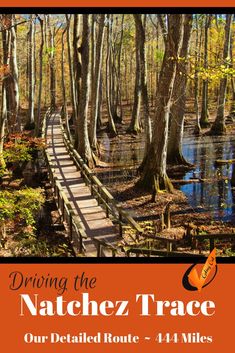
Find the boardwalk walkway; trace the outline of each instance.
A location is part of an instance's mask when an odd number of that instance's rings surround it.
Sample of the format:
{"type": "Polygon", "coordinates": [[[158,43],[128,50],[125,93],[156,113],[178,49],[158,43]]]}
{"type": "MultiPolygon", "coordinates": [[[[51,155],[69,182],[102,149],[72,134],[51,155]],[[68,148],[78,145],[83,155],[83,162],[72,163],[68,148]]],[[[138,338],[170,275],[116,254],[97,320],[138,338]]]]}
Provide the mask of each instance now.
{"type": "Polygon", "coordinates": [[[58,179],[74,211],[80,218],[88,237],[84,242],[86,249],[86,256],[96,256],[97,251],[96,244],[93,240],[94,237],[115,246],[118,239],[116,227],[109,218],[106,217],[106,214],[95,198],[91,194],[89,187],[85,183],[80,173],[77,169],[65,146],[62,135],[60,123],[60,115],[56,113],[51,115],[47,125],[47,149],[54,167],[54,172],[58,179]]]}

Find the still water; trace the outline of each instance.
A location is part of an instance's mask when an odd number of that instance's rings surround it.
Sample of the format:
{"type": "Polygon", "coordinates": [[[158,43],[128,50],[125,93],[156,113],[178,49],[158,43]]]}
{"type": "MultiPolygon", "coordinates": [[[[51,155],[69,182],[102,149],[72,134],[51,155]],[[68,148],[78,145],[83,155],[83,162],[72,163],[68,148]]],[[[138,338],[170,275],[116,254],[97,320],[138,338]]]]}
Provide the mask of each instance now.
{"type": "MultiPolygon", "coordinates": [[[[233,165],[229,164],[217,167],[214,160],[221,159],[227,160],[235,158],[235,138],[230,136],[220,137],[203,136],[197,137],[192,136],[190,137],[185,137],[183,141],[183,154],[186,160],[195,165],[195,169],[188,172],[184,175],[176,175],[172,177],[175,179],[181,179],[181,183],[177,187],[186,195],[191,206],[199,211],[209,211],[213,219],[217,220],[230,221],[235,222],[235,192],[231,187],[230,181],[233,165]],[[195,182],[187,182],[194,178],[195,182]],[[186,183],[182,185],[182,178],[186,183]]],[[[114,165],[110,170],[98,173],[99,177],[104,184],[110,187],[112,183],[119,182],[124,182],[129,180],[136,176],[136,169],[142,160],[144,151],[144,136],[141,135],[136,138],[130,137],[123,139],[122,136],[111,140],[105,133],[100,137],[102,160],[114,165]]]]}
{"type": "Polygon", "coordinates": [[[223,165],[218,167],[214,164],[215,160],[220,159],[227,160],[235,158],[235,139],[231,137],[218,137],[202,136],[204,137],[192,138],[192,137],[184,139],[183,149],[184,155],[189,162],[193,163],[197,168],[184,176],[184,179],[188,180],[192,178],[198,178],[203,181],[197,183],[193,183],[182,185],[180,188],[187,196],[192,207],[201,207],[207,210],[210,210],[213,218],[217,220],[230,221],[235,221],[235,193],[231,186],[230,182],[233,165],[229,164],[223,165]]]}

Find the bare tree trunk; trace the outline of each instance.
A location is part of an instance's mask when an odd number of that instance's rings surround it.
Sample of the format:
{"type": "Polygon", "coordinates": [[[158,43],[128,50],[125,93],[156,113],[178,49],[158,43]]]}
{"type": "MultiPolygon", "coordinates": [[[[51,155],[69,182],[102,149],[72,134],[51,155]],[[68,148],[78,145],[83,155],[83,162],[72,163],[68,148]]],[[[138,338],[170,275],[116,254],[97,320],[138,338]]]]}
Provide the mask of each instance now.
{"type": "Polygon", "coordinates": [[[21,129],[21,124],[19,114],[18,115],[19,109],[19,91],[18,72],[17,51],[17,42],[16,33],[14,25],[15,23],[14,14],[12,19],[11,38],[11,68],[13,81],[12,98],[12,104],[10,108],[12,120],[11,118],[11,131],[13,132],[22,130],[21,129]]]}
{"type": "Polygon", "coordinates": [[[38,19],[40,24],[41,40],[39,52],[39,81],[38,96],[38,100],[37,115],[35,127],[35,135],[37,136],[39,135],[41,120],[41,105],[42,97],[43,77],[43,60],[44,40],[44,22],[41,17],[38,16],[38,19]]]}
{"type": "Polygon", "coordinates": [[[232,96],[232,101],[230,109],[230,117],[234,118],[235,116],[235,81],[233,77],[231,79],[232,96]]]}
{"type": "Polygon", "coordinates": [[[33,125],[35,121],[34,112],[34,101],[35,75],[35,71],[34,73],[35,66],[34,45],[35,45],[34,40],[34,36],[35,26],[33,16],[34,15],[30,15],[29,34],[29,62],[28,60],[29,66],[28,70],[29,90],[29,102],[28,113],[27,128],[32,128],[32,123],[33,125]]]}
{"type": "Polygon", "coordinates": [[[138,185],[152,191],[153,200],[155,200],[156,193],[161,190],[173,191],[173,187],[166,173],[166,161],[168,136],[169,118],[171,102],[176,70],[176,64],[182,40],[183,24],[184,15],[180,15],[168,15],[167,18],[168,29],[165,41],[165,52],[159,79],[159,88],[157,98],[157,103],[155,116],[153,124],[153,137],[149,149],[141,177],[138,183],[138,185]]]}
{"type": "MultiPolygon", "coordinates": [[[[3,149],[5,134],[5,128],[7,120],[7,78],[9,75],[10,56],[11,34],[9,30],[7,28],[3,28],[2,33],[2,37],[3,59],[3,64],[6,69],[6,70],[3,74],[2,84],[1,97],[1,101],[0,122],[0,168],[4,168],[5,166],[5,162],[3,156],[3,149]]],[[[2,21],[6,21],[11,20],[11,16],[10,18],[8,17],[12,15],[2,14],[0,18],[1,18],[2,21]]]]}
{"type": "MultiPolygon", "coordinates": [[[[224,117],[225,103],[226,97],[227,81],[227,77],[225,76],[220,79],[219,95],[216,119],[211,128],[211,133],[215,135],[222,135],[226,133],[225,121],[224,117]]],[[[227,14],[226,17],[225,33],[224,38],[223,59],[223,64],[227,67],[229,67],[229,63],[228,61],[230,44],[231,30],[231,26],[233,18],[233,14],[227,14]]]]}
{"type": "MultiPolygon", "coordinates": [[[[82,41],[81,35],[82,27],[81,29],[81,24],[82,20],[81,17],[82,15],[75,14],[74,16],[73,39],[73,67],[72,64],[72,57],[70,51],[70,45],[69,43],[68,50],[68,57],[70,62],[70,72],[71,88],[71,92],[73,111],[73,117],[77,117],[77,113],[80,95],[81,87],[81,39],[82,41]]],[[[70,42],[69,38],[70,34],[68,32],[68,43],[70,42]]],[[[73,122],[76,124],[76,121],[73,122]]]]}
{"type": "Polygon", "coordinates": [[[111,49],[112,43],[112,15],[107,15],[107,20],[108,24],[107,29],[107,45],[106,66],[106,96],[108,115],[108,129],[112,136],[116,136],[117,134],[116,127],[114,122],[113,107],[112,97],[111,97],[113,93],[112,84],[112,72],[111,67],[112,69],[111,53],[112,47],[111,49]]]}
{"type": "Polygon", "coordinates": [[[124,27],[124,20],[125,14],[121,15],[121,21],[120,38],[118,44],[114,44],[113,54],[117,57],[116,64],[114,59],[114,63],[115,79],[116,77],[115,84],[115,89],[114,110],[115,121],[119,123],[123,122],[122,121],[122,113],[123,115],[122,108],[122,89],[121,68],[121,58],[123,41],[124,27]]]}
{"type": "MultiPolygon", "coordinates": [[[[231,88],[232,92],[231,103],[230,112],[229,114],[231,118],[234,118],[235,116],[235,81],[234,77],[231,77],[231,88]]],[[[230,57],[231,63],[230,67],[233,69],[234,62],[233,57],[233,47],[234,33],[231,34],[230,47],[230,57]]]]}
{"type": "Polygon", "coordinates": [[[99,22],[98,29],[97,40],[94,38],[96,42],[96,48],[93,61],[94,70],[93,74],[91,88],[92,86],[91,99],[91,115],[89,131],[90,141],[92,149],[95,151],[97,150],[97,122],[99,111],[99,96],[101,81],[101,73],[102,57],[104,37],[104,30],[105,14],[100,14],[98,22],[99,22]]]}
{"type": "Polygon", "coordinates": [[[64,62],[65,61],[64,54],[64,37],[66,30],[66,29],[62,32],[61,41],[61,46],[62,44],[61,51],[61,77],[62,95],[62,100],[63,104],[62,109],[62,118],[66,118],[67,112],[67,100],[66,91],[65,80],[64,69],[65,71],[64,62]]]}
{"type": "MultiPolygon", "coordinates": [[[[201,127],[207,127],[209,124],[208,117],[209,119],[208,106],[208,80],[207,78],[203,80],[202,95],[202,106],[200,122],[201,127]]],[[[204,42],[204,69],[208,69],[208,33],[210,26],[211,20],[210,15],[204,15],[206,16],[205,21],[205,27],[204,31],[205,35],[204,42]]]]}
{"type": "Polygon", "coordinates": [[[64,73],[65,69],[64,64],[65,59],[64,58],[64,36],[66,32],[67,28],[63,31],[61,38],[62,47],[61,50],[61,77],[62,95],[62,99],[63,103],[61,115],[65,122],[66,131],[70,141],[72,140],[71,137],[70,129],[69,124],[67,106],[67,99],[65,81],[65,77],[64,73]]]}
{"type": "Polygon", "coordinates": [[[198,15],[195,15],[196,27],[196,43],[195,48],[196,46],[195,55],[195,63],[194,82],[194,106],[196,118],[194,131],[195,135],[199,135],[201,131],[200,121],[199,106],[199,63],[201,51],[201,40],[199,40],[199,32],[198,19],[198,15]]]}
{"type": "Polygon", "coordinates": [[[190,41],[192,26],[193,16],[190,14],[185,15],[184,28],[184,33],[183,38],[182,47],[180,51],[180,56],[181,60],[177,63],[172,100],[173,102],[171,109],[171,115],[170,125],[168,145],[167,156],[167,162],[170,164],[177,164],[190,165],[183,156],[182,151],[182,144],[184,123],[184,119],[186,98],[187,77],[188,73],[188,57],[190,41]]]}
{"type": "MultiPolygon", "coordinates": [[[[142,101],[144,121],[145,133],[145,152],[144,154],[143,165],[147,155],[152,139],[152,128],[149,109],[149,104],[147,84],[146,70],[145,49],[145,30],[142,22],[141,15],[135,13],[134,17],[135,21],[136,33],[137,38],[136,43],[138,47],[139,57],[139,70],[140,88],[142,101]]],[[[141,165],[140,171],[142,167],[141,165]]]]}
{"type": "MultiPolygon", "coordinates": [[[[136,58],[136,62],[135,79],[134,100],[131,119],[130,125],[127,131],[135,134],[137,134],[141,131],[140,112],[141,101],[140,72],[140,56],[139,39],[139,35],[138,30],[136,27],[135,38],[135,44],[136,50],[135,48],[136,58]]],[[[136,15],[135,17],[135,24],[136,22],[136,15]]]]}
{"type": "Polygon", "coordinates": [[[54,110],[56,109],[56,73],[55,54],[55,30],[54,26],[51,25],[50,21],[50,17],[48,17],[49,25],[49,35],[50,49],[49,54],[50,74],[50,101],[51,109],[54,110]]]}
{"type": "Polygon", "coordinates": [[[85,14],[83,16],[83,24],[81,52],[81,85],[80,100],[79,102],[77,132],[76,130],[78,145],[78,151],[81,156],[84,160],[89,166],[93,166],[93,161],[92,154],[89,141],[88,132],[88,114],[89,92],[89,70],[90,58],[89,49],[90,51],[89,44],[89,37],[90,33],[89,26],[89,15],[85,14]]]}
{"type": "MultiPolygon", "coordinates": [[[[71,17],[72,15],[67,15],[66,13],[66,21],[67,25],[66,29],[67,35],[67,39],[68,59],[69,72],[70,82],[70,93],[72,108],[72,112],[73,122],[75,119],[76,116],[77,118],[77,108],[75,90],[75,83],[73,71],[73,65],[71,51],[71,37],[70,33],[71,17]]],[[[77,16],[78,15],[73,15],[75,16],[77,16]]]]}

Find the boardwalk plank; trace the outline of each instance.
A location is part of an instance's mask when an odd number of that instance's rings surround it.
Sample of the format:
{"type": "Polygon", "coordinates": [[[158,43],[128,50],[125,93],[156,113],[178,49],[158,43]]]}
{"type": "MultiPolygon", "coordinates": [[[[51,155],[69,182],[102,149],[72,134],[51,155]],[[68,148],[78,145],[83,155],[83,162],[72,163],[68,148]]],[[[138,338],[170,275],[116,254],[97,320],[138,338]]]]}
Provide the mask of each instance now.
{"type": "Polygon", "coordinates": [[[101,239],[110,244],[115,246],[118,239],[117,231],[116,227],[109,218],[106,217],[106,214],[95,198],[91,194],[89,187],[85,183],[80,173],[77,169],[69,155],[64,144],[60,124],[60,118],[59,114],[52,114],[47,126],[47,143],[48,147],[47,149],[54,167],[54,172],[61,184],[62,188],[71,204],[72,208],[75,212],[75,214],[79,216],[87,233],[88,239],[83,242],[86,247],[86,256],[96,256],[96,243],[91,238],[101,239]]]}

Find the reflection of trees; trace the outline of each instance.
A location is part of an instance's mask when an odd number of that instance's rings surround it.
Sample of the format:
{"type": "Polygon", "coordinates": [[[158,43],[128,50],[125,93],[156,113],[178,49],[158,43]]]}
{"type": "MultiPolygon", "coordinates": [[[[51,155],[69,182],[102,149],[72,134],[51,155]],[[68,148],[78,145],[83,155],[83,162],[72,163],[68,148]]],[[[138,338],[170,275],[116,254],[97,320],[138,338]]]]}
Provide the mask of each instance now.
{"type": "MultiPolygon", "coordinates": [[[[230,196],[230,190],[230,185],[225,179],[225,177],[229,177],[232,167],[232,174],[231,185],[235,184],[235,173],[234,166],[230,164],[226,164],[216,168],[217,175],[218,181],[218,206],[220,210],[223,214],[221,213],[221,218],[224,214],[226,209],[228,213],[228,208],[230,208],[230,202],[232,202],[232,214],[234,211],[234,196],[232,191],[230,196]]],[[[220,139],[219,142],[219,146],[215,151],[216,155],[216,159],[220,159],[227,160],[235,158],[235,152],[233,147],[233,141],[231,141],[220,139]]]]}
{"type": "MultiPolygon", "coordinates": [[[[199,148],[199,152],[200,164],[199,162],[200,167],[200,171],[201,179],[205,179],[206,177],[206,160],[207,152],[208,152],[206,147],[204,143],[199,140],[200,142],[199,148]]],[[[204,191],[205,183],[203,182],[201,182],[200,193],[200,205],[203,205],[204,203],[204,191]]]]}
{"type": "MultiPolygon", "coordinates": [[[[197,143],[198,141],[196,140],[194,145],[193,154],[193,161],[192,161],[195,166],[198,166],[199,164],[198,158],[199,154],[198,148],[199,150],[199,143],[197,143]]],[[[201,189],[201,185],[199,184],[197,183],[193,183],[192,191],[192,195],[194,200],[197,200],[198,186],[200,185],[200,191],[201,189]]],[[[196,177],[194,172],[193,176],[196,177]]]]}

